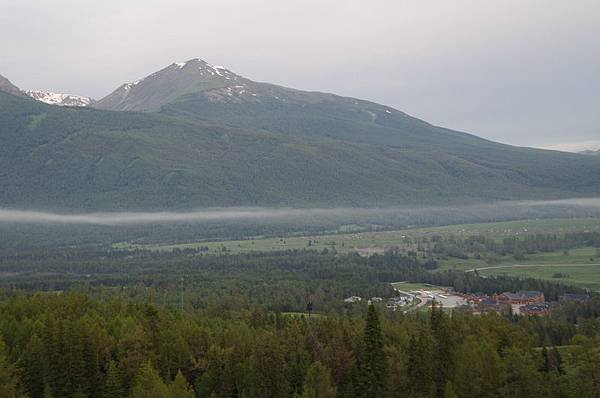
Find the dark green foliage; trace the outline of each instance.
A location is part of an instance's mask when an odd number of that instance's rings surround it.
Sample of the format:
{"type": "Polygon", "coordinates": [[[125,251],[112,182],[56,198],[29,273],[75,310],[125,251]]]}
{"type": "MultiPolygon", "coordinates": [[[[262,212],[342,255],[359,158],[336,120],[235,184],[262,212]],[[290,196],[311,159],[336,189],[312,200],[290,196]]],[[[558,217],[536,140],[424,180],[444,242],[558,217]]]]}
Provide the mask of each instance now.
{"type": "Polygon", "coordinates": [[[336,398],[336,388],[332,383],[330,371],[318,361],[310,366],[306,374],[306,378],[304,385],[303,392],[301,396],[303,398],[336,398]]]}
{"type": "Polygon", "coordinates": [[[7,397],[18,397],[19,386],[31,397],[134,397],[244,396],[254,398],[291,396],[299,377],[302,385],[296,396],[330,398],[337,395],[379,397],[385,396],[491,398],[503,396],[534,397],[593,397],[600,392],[598,334],[591,337],[579,335],[570,340],[568,363],[561,373],[550,358],[544,362],[543,348],[537,349],[528,327],[493,314],[477,317],[461,314],[408,317],[376,312],[372,306],[365,317],[322,315],[309,318],[271,313],[259,308],[216,314],[195,309],[184,314],[146,304],[134,304],[119,300],[95,301],[79,294],[67,293],[61,295],[41,294],[21,296],[3,301],[0,305],[0,332],[12,350],[0,356],[0,391],[7,397]],[[78,370],[86,368],[86,361],[80,365],[75,355],[79,341],[102,339],[98,353],[98,374],[78,370]],[[168,353],[173,347],[162,343],[132,344],[147,339],[153,342],[157,331],[169,329],[192,360],[173,365],[168,353]],[[309,364],[292,372],[299,352],[306,352],[310,360],[309,364]],[[54,347],[61,341],[62,349],[52,354],[55,362],[50,363],[48,357],[55,348],[39,344],[44,339],[54,347]],[[78,333],[68,333],[62,325],[86,324],[78,333]],[[452,344],[442,345],[439,339],[441,329],[452,344]],[[351,381],[352,365],[351,351],[356,353],[354,377],[351,381]],[[440,362],[448,369],[440,377],[440,362]],[[89,387],[98,381],[97,390],[89,391],[89,387]],[[172,375],[161,370],[175,367],[172,375]],[[134,374],[128,384],[126,374],[134,374]],[[64,373],[52,368],[70,369],[64,373]]]}
{"type": "MultiPolygon", "coordinates": [[[[399,281],[424,282],[439,286],[452,286],[460,292],[483,292],[491,295],[496,292],[526,290],[540,290],[548,300],[557,300],[563,293],[582,293],[583,290],[554,282],[503,276],[483,278],[476,274],[456,271],[430,272],[423,267],[429,260],[393,252],[366,258],[353,253],[342,255],[331,252],[294,251],[211,256],[201,255],[197,252],[171,252],[131,251],[96,248],[87,250],[66,248],[51,251],[46,249],[20,255],[0,255],[0,271],[7,274],[0,281],[0,287],[15,288],[27,290],[63,290],[92,287],[101,296],[121,295],[138,299],[151,299],[162,304],[179,306],[179,287],[183,276],[186,287],[186,307],[209,308],[218,311],[263,304],[273,311],[305,311],[308,293],[316,311],[356,311],[342,302],[344,298],[357,294],[362,297],[391,297],[394,293],[390,283],[399,281]],[[126,291],[122,285],[130,285],[126,291]]],[[[175,345],[169,353],[170,366],[160,371],[174,376],[180,356],[185,358],[187,353],[177,348],[178,340],[170,337],[171,330],[163,330],[156,337],[158,342],[175,345]]],[[[149,336],[140,335],[124,349],[136,353],[135,347],[150,344],[149,336]]],[[[125,380],[132,378],[139,365],[135,355],[131,354],[132,365],[125,380]]]]}
{"type": "Polygon", "coordinates": [[[160,377],[158,373],[149,362],[145,362],[141,367],[133,385],[131,394],[131,398],[146,398],[150,397],[155,398],[170,398],[170,390],[160,377]]]}
{"type": "Polygon", "coordinates": [[[43,398],[45,394],[45,390],[50,388],[45,382],[45,362],[40,360],[43,356],[43,345],[42,341],[37,335],[33,335],[30,339],[20,359],[19,364],[20,375],[24,388],[24,389],[31,398],[43,398]]]}
{"type": "Polygon", "coordinates": [[[118,398],[123,397],[125,393],[123,385],[122,375],[115,361],[110,361],[110,363],[106,375],[103,391],[103,398],[118,398]]]}
{"type": "MultiPolygon", "coordinates": [[[[196,388],[201,396],[207,396],[211,394],[221,397],[225,397],[234,395],[235,391],[239,390],[236,385],[236,370],[240,370],[240,364],[235,362],[236,358],[233,348],[222,348],[217,345],[212,345],[207,352],[205,364],[203,366],[203,374],[198,380],[196,388]]],[[[243,380],[243,385],[242,390],[247,390],[248,380],[243,380]]]]}
{"type": "Polygon", "coordinates": [[[388,389],[387,382],[388,378],[387,359],[384,350],[384,343],[377,311],[373,305],[369,305],[363,339],[356,360],[357,369],[355,385],[354,385],[356,396],[365,398],[372,397],[383,397],[387,395],[388,389]]]}
{"type": "MultiPolygon", "coordinates": [[[[252,304],[268,303],[269,309],[280,311],[304,311],[306,306],[306,293],[310,293],[316,309],[320,311],[344,307],[343,299],[357,292],[366,297],[393,295],[393,290],[390,283],[424,273],[418,259],[393,253],[366,258],[354,254],[339,256],[332,253],[298,252],[212,256],[182,255],[178,253],[141,252],[137,253],[116,251],[112,253],[92,251],[78,254],[56,253],[56,257],[46,252],[40,253],[39,263],[32,260],[32,256],[24,256],[21,261],[10,260],[5,263],[0,262],[0,271],[28,272],[7,282],[14,286],[31,290],[64,289],[76,286],[81,282],[117,288],[113,293],[117,293],[123,284],[132,284],[131,294],[137,291],[160,295],[169,290],[166,304],[178,304],[178,297],[170,294],[172,289],[179,285],[181,276],[185,278],[185,284],[189,286],[186,296],[191,306],[220,308],[224,310],[252,304]],[[57,274],[53,277],[45,274],[36,279],[31,274],[43,269],[57,274]]],[[[135,352],[133,347],[147,345],[149,336],[139,335],[139,341],[130,342],[129,352],[135,352]]],[[[159,332],[160,342],[177,344],[177,340],[169,336],[170,329],[159,332]]],[[[169,355],[185,356],[186,353],[173,349],[169,355]]],[[[177,367],[163,370],[175,373],[177,367]]],[[[301,349],[298,354],[299,359],[303,356],[301,349]]],[[[308,367],[311,361],[305,361],[308,367]]]]}
{"type": "Polygon", "coordinates": [[[592,339],[580,336],[573,340],[576,345],[573,351],[574,365],[572,372],[572,377],[569,378],[570,384],[570,389],[574,396],[587,397],[600,397],[600,339],[596,337],[592,339]]]}
{"type": "Polygon", "coordinates": [[[433,362],[433,347],[435,342],[430,334],[424,329],[419,328],[417,336],[412,335],[409,342],[407,350],[407,370],[408,376],[406,381],[407,383],[405,391],[406,396],[413,398],[421,397],[426,398],[435,396],[435,390],[433,362]]]}
{"type": "Polygon", "coordinates": [[[189,385],[185,377],[179,370],[174,380],[169,387],[170,395],[171,398],[194,398],[195,396],[193,389],[189,385]]]}
{"type": "Polygon", "coordinates": [[[24,397],[19,390],[17,382],[16,369],[9,361],[7,357],[6,347],[2,339],[0,339],[0,397],[5,398],[19,398],[24,397]]]}
{"type": "Polygon", "coordinates": [[[446,359],[446,361],[454,359],[455,363],[453,378],[454,382],[453,389],[456,393],[456,395],[462,398],[496,397],[499,390],[505,383],[505,371],[502,359],[500,355],[495,348],[493,343],[489,341],[478,341],[473,336],[469,336],[464,341],[457,349],[455,353],[455,357],[446,359]]]}
{"type": "Polygon", "coordinates": [[[468,291],[542,289],[547,297],[569,290],[566,286],[508,278],[481,278],[474,274],[426,271],[423,250],[414,256],[394,252],[366,257],[306,251],[207,256],[197,252],[154,253],[143,251],[119,251],[81,248],[46,250],[0,255],[0,270],[3,274],[0,307],[0,335],[6,344],[4,363],[0,354],[0,383],[19,389],[31,397],[191,396],[260,398],[265,396],[344,397],[367,396],[496,398],[501,396],[546,397],[594,397],[597,392],[600,300],[594,295],[585,303],[563,303],[547,317],[503,317],[493,314],[476,317],[457,311],[449,315],[436,305],[429,314],[403,314],[386,310],[382,305],[344,304],[342,299],[352,294],[389,297],[394,294],[388,282],[401,280],[434,281],[444,285],[459,285],[468,291]],[[184,312],[178,309],[180,276],[186,276],[186,298],[184,312]],[[33,290],[52,287],[65,291],[25,295],[14,290],[18,287],[33,290]],[[304,311],[308,299],[316,305],[312,317],[285,311],[304,311]],[[23,272],[18,278],[10,278],[11,272],[23,272]]]}
{"type": "Polygon", "coordinates": [[[277,340],[277,336],[273,334],[265,334],[261,340],[257,341],[251,363],[252,375],[252,392],[254,397],[274,398],[287,397],[289,393],[289,383],[285,376],[286,364],[284,360],[284,352],[285,348],[281,346],[277,340]]]}
{"type": "Polygon", "coordinates": [[[444,314],[441,308],[433,301],[430,316],[431,316],[430,323],[432,334],[435,340],[432,357],[433,361],[433,379],[436,391],[437,398],[444,398],[447,381],[452,373],[453,369],[451,358],[455,350],[452,331],[450,330],[451,326],[448,319],[444,314]]]}
{"type": "Polygon", "coordinates": [[[448,381],[446,384],[444,391],[444,398],[458,398],[458,395],[455,393],[453,385],[451,381],[448,381]]]}
{"type": "Polygon", "coordinates": [[[546,391],[546,387],[543,383],[542,375],[535,370],[535,365],[534,358],[522,349],[515,347],[506,350],[503,354],[506,365],[506,377],[504,384],[501,388],[505,396],[524,397],[530,397],[543,396],[546,391]]]}

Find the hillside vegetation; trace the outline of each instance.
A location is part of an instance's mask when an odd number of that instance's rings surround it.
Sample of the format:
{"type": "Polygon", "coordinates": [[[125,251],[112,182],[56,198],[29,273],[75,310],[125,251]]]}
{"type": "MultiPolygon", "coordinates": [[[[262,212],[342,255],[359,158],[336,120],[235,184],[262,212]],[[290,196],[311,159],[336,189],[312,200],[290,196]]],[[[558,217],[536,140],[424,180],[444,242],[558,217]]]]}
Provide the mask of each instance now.
{"type": "Polygon", "coordinates": [[[327,94],[305,92],[253,81],[196,60],[181,65],[175,64],[138,82],[126,84],[95,106],[121,111],[76,108],[65,109],[0,92],[0,185],[0,207],[104,210],[127,209],[179,209],[211,206],[378,207],[405,205],[477,203],[499,200],[590,196],[600,193],[600,158],[502,145],[470,135],[436,127],[391,108],[369,102],[327,94]]]}

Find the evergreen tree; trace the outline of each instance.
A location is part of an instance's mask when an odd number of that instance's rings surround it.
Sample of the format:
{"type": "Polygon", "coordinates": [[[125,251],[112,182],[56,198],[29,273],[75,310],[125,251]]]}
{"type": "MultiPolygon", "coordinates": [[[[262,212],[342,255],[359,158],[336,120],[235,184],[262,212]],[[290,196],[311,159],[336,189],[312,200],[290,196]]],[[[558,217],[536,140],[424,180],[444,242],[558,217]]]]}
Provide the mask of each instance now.
{"type": "Polygon", "coordinates": [[[44,387],[44,393],[43,397],[46,398],[54,398],[54,396],[52,392],[52,390],[49,384],[46,384],[44,387]]]}
{"type": "Polygon", "coordinates": [[[505,376],[502,359],[493,345],[486,341],[479,341],[475,336],[468,336],[465,340],[458,348],[456,354],[456,366],[454,371],[453,386],[456,393],[462,398],[488,398],[497,397],[499,389],[505,382],[505,376]]]}
{"type": "Polygon", "coordinates": [[[336,389],[331,380],[330,370],[317,361],[312,364],[309,368],[306,375],[302,396],[302,398],[336,398],[336,389]]]}
{"type": "Polygon", "coordinates": [[[45,351],[46,381],[53,396],[60,397],[68,396],[69,392],[69,365],[66,361],[65,355],[66,351],[64,343],[64,321],[61,319],[53,319],[52,317],[48,319],[44,329],[43,338],[43,346],[45,351]]]}
{"type": "Polygon", "coordinates": [[[409,388],[408,395],[412,398],[423,398],[432,397],[435,392],[435,387],[433,373],[433,354],[432,349],[434,342],[428,329],[421,329],[417,337],[411,336],[408,348],[408,372],[409,388]]]}
{"type": "Polygon", "coordinates": [[[170,391],[150,362],[145,362],[141,367],[135,380],[132,390],[131,397],[134,398],[170,398],[170,391]]]}
{"type": "Polygon", "coordinates": [[[573,339],[574,347],[572,353],[572,369],[569,373],[569,383],[574,396],[600,398],[600,338],[597,337],[593,339],[582,336],[577,336],[573,339]]]}
{"type": "Polygon", "coordinates": [[[410,388],[408,362],[408,356],[406,350],[396,344],[388,349],[389,361],[390,366],[389,370],[390,388],[389,394],[393,397],[405,397],[410,388]]]}
{"type": "Polygon", "coordinates": [[[269,333],[263,336],[256,342],[256,346],[253,354],[252,369],[254,373],[253,382],[254,396],[264,398],[271,398],[288,397],[289,385],[285,375],[286,367],[282,348],[276,339],[275,335],[269,333]]]}
{"type": "Polygon", "coordinates": [[[437,306],[435,300],[432,302],[431,315],[431,320],[430,322],[433,336],[435,340],[435,346],[433,354],[434,371],[433,376],[436,387],[436,394],[438,398],[443,398],[445,394],[445,388],[448,380],[453,368],[452,360],[454,356],[453,338],[450,327],[448,323],[448,318],[444,316],[441,306],[437,306]]]}
{"type": "Polygon", "coordinates": [[[359,348],[357,359],[356,392],[358,397],[381,397],[386,396],[388,390],[387,385],[387,359],[384,350],[384,342],[378,315],[374,306],[370,305],[368,311],[362,344],[359,348]]]}
{"type": "Polygon", "coordinates": [[[89,398],[90,396],[89,394],[83,391],[83,389],[80,389],[72,395],[72,398],[89,398]]]}
{"type": "Polygon", "coordinates": [[[512,347],[504,353],[504,359],[506,366],[506,378],[504,384],[501,389],[502,393],[506,396],[523,397],[530,397],[543,396],[544,391],[541,374],[537,370],[533,360],[527,353],[522,351],[518,348],[512,347]]]}
{"type": "Polygon", "coordinates": [[[212,345],[208,351],[205,364],[202,366],[204,370],[203,375],[196,381],[196,388],[200,396],[209,396],[212,394],[219,396],[230,396],[234,394],[235,384],[235,377],[234,372],[237,364],[239,371],[239,364],[235,363],[233,356],[233,348],[224,349],[216,345],[212,345]]]}
{"type": "Polygon", "coordinates": [[[17,383],[16,372],[14,368],[10,363],[7,357],[6,352],[4,341],[0,338],[0,397],[5,398],[17,398],[22,396],[19,392],[17,387],[17,383]]]}
{"type": "Polygon", "coordinates": [[[19,361],[19,369],[20,377],[23,383],[25,391],[30,398],[44,398],[46,385],[45,383],[43,354],[44,352],[43,342],[35,333],[30,339],[19,361]]]}
{"type": "Polygon", "coordinates": [[[179,369],[173,382],[169,387],[170,394],[171,398],[194,398],[195,396],[193,389],[191,388],[186,379],[183,375],[179,369]]]}
{"type": "Polygon", "coordinates": [[[542,363],[539,370],[542,372],[547,373],[550,371],[551,366],[547,348],[545,345],[542,349],[542,363]]]}
{"type": "Polygon", "coordinates": [[[562,356],[561,356],[559,351],[556,346],[553,346],[551,353],[553,358],[554,370],[556,372],[560,375],[564,375],[565,373],[563,366],[562,356]]]}
{"type": "MultiPolygon", "coordinates": [[[[300,395],[303,390],[304,379],[311,364],[311,357],[306,347],[306,336],[308,332],[306,327],[312,327],[304,323],[304,321],[295,321],[289,325],[286,338],[283,342],[286,352],[285,359],[287,366],[286,377],[290,385],[290,394],[295,395],[300,395]]],[[[285,321],[285,316],[281,319],[285,321]]]]}
{"type": "Polygon", "coordinates": [[[62,355],[64,363],[68,370],[66,377],[67,382],[65,386],[66,393],[62,396],[72,396],[78,392],[85,392],[87,396],[91,395],[91,389],[88,383],[89,381],[86,377],[86,363],[83,353],[85,334],[78,322],[72,321],[68,321],[64,325],[62,340],[62,355]]]}
{"type": "Polygon", "coordinates": [[[122,375],[115,361],[111,361],[109,366],[104,384],[103,392],[104,391],[103,398],[119,398],[124,396],[125,394],[122,381],[122,375]]]}
{"type": "Polygon", "coordinates": [[[443,398],[459,398],[454,389],[453,385],[451,381],[448,381],[445,386],[443,398]]]}
{"type": "Polygon", "coordinates": [[[89,398],[101,397],[101,378],[100,363],[98,355],[98,349],[95,341],[91,338],[89,330],[83,338],[83,347],[82,354],[84,365],[84,377],[86,381],[84,393],[85,392],[89,398]]]}

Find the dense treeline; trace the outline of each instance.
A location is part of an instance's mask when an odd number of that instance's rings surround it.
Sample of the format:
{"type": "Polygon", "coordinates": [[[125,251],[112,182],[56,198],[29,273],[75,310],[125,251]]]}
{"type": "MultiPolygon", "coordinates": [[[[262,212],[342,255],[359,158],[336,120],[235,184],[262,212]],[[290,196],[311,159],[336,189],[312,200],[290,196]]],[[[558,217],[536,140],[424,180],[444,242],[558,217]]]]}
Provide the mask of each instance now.
{"type": "Polygon", "coordinates": [[[597,247],[600,254],[600,232],[571,232],[563,234],[534,234],[505,237],[500,241],[491,237],[483,235],[476,235],[463,238],[452,236],[435,236],[428,240],[432,246],[432,254],[465,259],[471,257],[487,257],[489,261],[493,262],[496,256],[503,256],[510,255],[519,260],[524,259],[527,254],[562,251],[566,251],[582,247],[597,247]]]}
{"type": "Polygon", "coordinates": [[[449,272],[430,272],[438,266],[436,260],[393,252],[366,257],[355,254],[340,255],[331,250],[315,251],[294,251],[212,256],[203,256],[196,253],[177,252],[70,250],[45,251],[16,256],[5,256],[0,259],[0,271],[3,275],[0,285],[9,289],[25,291],[83,289],[104,297],[116,294],[129,298],[154,299],[156,303],[178,305],[182,286],[185,291],[185,304],[197,309],[210,307],[217,311],[230,308],[248,308],[253,305],[260,305],[274,311],[303,311],[308,301],[313,303],[316,311],[340,313],[350,309],[341,300],[355,294],[362,297],[392,297],[394,293],[390,283],[399,281],[424,282],[442,286],[450,286],[462,292],[491,294],[504,291],[533,290],[543,291],[548,299],[555,300],[566,292],[581,292],[577,289],[554,282],[506,277],[482,278],[475,273],[449,272]]]}
{"type": "MultiPolygon", "coordinates": [[[[25,257],[14,260],[8,259],[0,263],[0,271],[6,275],[2,282],[5,287],[18,290],[63,290],[75,288],[82,288],[102,291],[112,287],[131,297],[141,294],[154,295],[159,300],[178,300],[179,291],[182,277],[187,300],[186,304],[200,309],[210,305],[222,308],[248,307],[253,304],[263,305],[272,310],[281,311],[296,311],[305,309],[307,300],[313,301],[318,311],[338,310],[343,307],[342,298],[358,294],[365,297],[393,295],[390,282],[405,280],[412,273],[422,272],[419,260],[413,257],[396,254],[366,258],[357,255],[339,256],[329,251],[317,252],[306,251],[259,254],[208,256],[178,253],[133,252],[100,255],[94,253],[72,251],[60,255],[25,257]]],[[[114,294],[115,290],[110,290],[106,294],[114,294]]]]}
{"type": "Polygon", "coordinates": [[[210,255],[195,250],[166,252],[108,250],[89,248],[44,250],[0,256],[1,287],[0,320],[0,397],[289,397],[494,397],[501,396],[592,397],[600,393],[600,385],[593,383],[600,368],[600,300],[595,296],[586,303],[563,304],[541,319],[492,314],[478,317],[457,311],[450,318],[437,308],[430,313],[408,315],[362,304],[345,304],[342,299],[350,295],[390,297],[395,294],[389,283],[402,280],[454,287],[459,291],[492,293],[501,291],[540,290],[551,300],[566,292],[580,291],[554,282],[504,277],[482,278],[476,272],[436,271],[436,259],[413,252],[392,251],[368,257],[351,254],[342,255],[332,250],[210,255]],[[310,317],[303,315],[309,301],[314,311],[310,317]],[[43,289],[47,293],[23,294],[43,289]]]}
{"type": "Polygon", "coordinates": [[[540,349],[526,324],[516,323],[493,314],[480,317],[457,313],[450,318],[436,308],[430,314],[416,317],[383,314],[371,307],[366,317],[313,316],[309,318],[269,312],[258,308],[246,311],[230,311],[214,316],[198,311],[177,313],[146,303],[137,304],[114,300],[99,302],[80,294],[37,294],[10,299],[0,304],[0,391],[3,397],[226,397],[392,397],[492,397],[503,396],[536,397],[594,397],[600,392],[594,381],[600,374],[600,339],[597,333],[576,335],[568,342],[573,345],[567,353],[550,346],[540,349]]]}

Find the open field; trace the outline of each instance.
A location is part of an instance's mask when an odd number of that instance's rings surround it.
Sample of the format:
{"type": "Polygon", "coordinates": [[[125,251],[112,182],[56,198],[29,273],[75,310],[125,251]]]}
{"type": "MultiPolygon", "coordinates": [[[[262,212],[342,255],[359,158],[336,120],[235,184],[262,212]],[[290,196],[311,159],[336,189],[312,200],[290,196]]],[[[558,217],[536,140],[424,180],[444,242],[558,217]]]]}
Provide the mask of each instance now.
{"type": "MultiPolygon", "coordinates": [[[[171,244],[158,244],[137,245],[125,242],[115,245],[116,248],[141,248],[156,251],[165,251],[203,248],[203,253],[210,254],[261,252],[295,250],[335,250],[340,253],[356,251],[362,255],[381,253],[390,248],[406,251],[415,250],[419,242],[426,242],[428,238],[435,236],[459,236],[483,235],[500,240],[504,237],[541,233],[554,233],[558,234],[577,231],[600,231],[600,219],[554,219],[550,220],[531,220],[425,228],[417,228],[398,231],[386,231],[322,235],[279,237],[272,238],[260,237],[243,240],[205,241],[171,244]]],[[[440,258],[438,272],[450,269],[465,271],[477,269],[481,276],[504,275],[539,278],[600,291],[600,259],[595,248],[580,248],[566,253],[560,252],[529,254],[524,260],[516,260],[511,256],[502,257],[490,264],[484,260],[471,258],[464,260],[453,258],[440,258]]],[[[404,290],[423,290],[429,287],[416,284],[403,284],[404,290]]]]}
{"type": "MultiPolygon", "coordinates": [[[[415,249],[414,240],[429,237],[443,235],[453,235],[457,236],[482,235],[491,236],[497,238],[534,233],[561,233],[586,230],[591,231],[600,231],[600,219],[564,219],[530,220],[476,224],[458,225],[439,227],[406,229],[397,231],[384,231],[322,235],[278,237],[258,237],[242,240],[203,241],[168,244],[161,243],[140,245],[124,242],[114,245],[115,248],[141,248],[150,250],[169,251],[176,249],[197,249],[203,247],[208,249],[205,253],[216,254],[224,252],[235,253],[311,249],[315,250],[334,249],[341,253],[356,251],[362,254],[382,253],[386,248],[395,247],[407,250],[415,249]]],[[[468,264],[463,268],[469,268],[468,264]]]]}
{"type": "Polygon", "coordinates": [[[489,272],[515,266],[516,265],[525,268],[525,266],[537,266],[550,265],[557,266],[561,265],[565,266],[578,265],[587,265],[600,263],[600,257],[596,255],[596,249],[588,247],[571,250],[567,253],[559,252],[528,254],[524,260],[516,260],[512,257],[508,256],[501,258],[499,262],[494,264],[487,264],[484,260],[471,258],[464,260],[454,258],[440,261],[440,267],[438,271],[448,270],[448,269],[468,271],[475,269],[482,271],[486,268],[489,272]]]}
{"type": "Polygon", "coordinates": [[[559,264],[519,265],[509,266],[505,268],[498,268],[479,271],[480,275],[505,275],[517,277],[527,277],[540,279],[544,279],[598,291],[600,291],[600,263],[592,264],[577,264],[563,265],[559,264]],[[558,279],[554,276],[559,274],[564,275],[558,279]]]}
{"type": "Polygon", "coordinates": [[[573,250],[567,253],[557,252],[528,255],[525,260],[518,261],[511,257],[507,257],[497,264],[486,264],[485,261],[472,259],[466,260],[451,259],[443,262],[439,270],[452,269],[470,271],[476,269],[479,274],[484,276],[499,275],[507,275],[517,277],[526,277],[544,279],[594,290],[600,291],[600,259],[597,255],[595,248],[582,248],[573,250]]]}

